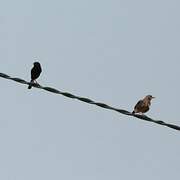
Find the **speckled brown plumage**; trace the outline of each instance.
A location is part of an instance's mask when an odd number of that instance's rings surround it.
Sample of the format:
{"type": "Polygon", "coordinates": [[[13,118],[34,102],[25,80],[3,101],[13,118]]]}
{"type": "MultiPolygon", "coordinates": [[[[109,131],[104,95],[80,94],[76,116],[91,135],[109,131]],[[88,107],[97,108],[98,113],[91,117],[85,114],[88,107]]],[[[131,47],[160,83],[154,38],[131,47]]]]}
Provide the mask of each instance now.
{"type": "Polygon", "coordinates": [[[144,99],[138,101],[134,108],[134,111],[131,113],[142,113],[142,114],[147,112],[150,108],[152,98],[153,99],[154,98],[156,98],[151,95],[147,95],[144,99]]]}

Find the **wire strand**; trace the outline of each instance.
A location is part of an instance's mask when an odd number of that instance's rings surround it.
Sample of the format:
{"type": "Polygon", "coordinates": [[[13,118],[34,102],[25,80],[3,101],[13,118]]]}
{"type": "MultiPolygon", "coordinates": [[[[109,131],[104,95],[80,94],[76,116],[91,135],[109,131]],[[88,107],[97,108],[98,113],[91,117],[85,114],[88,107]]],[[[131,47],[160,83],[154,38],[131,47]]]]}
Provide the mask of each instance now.
{"type": "MultiPolygon", "coordinates": [[[[145,115],[135,114],[132,113],[126,110],[113,107],[108,105],[104,103],[98,102],[96,102],[88,98],[84,97],[77,96],[67,92],[63,92],[51,87],[44,87],[40,85],[35,83],[31,83],[31,85],[36,88],[42,89],[48,91],[52,93],[59,94],[69,98],[76,99],[83,102],[94,105],[99,106],[99,107],[115,111],[122,114],[129,116],[133,116],[141,120],[147,121],[158,124],[164,126],[180,131],[180,126],[179,126],[172,124],[166,123],[163,121],[159,120],[155,120],[145,115]]],[[[3,78],[7,79],[12,80],[19,83],[29,85],[30,83],[22,79],[14,77],[12,77],[6,74],[2,73],[0,73],[0,77],[3,78]]]]}

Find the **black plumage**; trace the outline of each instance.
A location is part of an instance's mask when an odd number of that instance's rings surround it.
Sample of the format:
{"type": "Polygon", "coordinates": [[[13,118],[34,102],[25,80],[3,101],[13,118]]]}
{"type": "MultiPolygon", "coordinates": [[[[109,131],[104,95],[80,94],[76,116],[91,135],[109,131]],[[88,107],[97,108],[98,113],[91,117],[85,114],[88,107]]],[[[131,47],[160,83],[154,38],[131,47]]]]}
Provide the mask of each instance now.
{"type": "MultiPolygon", "coordinates": [[[[35,83],[34,82],[35,80],[36,82],[36,80],[40,75],[42,71],[42,70],[41,66],[39,62],[34,62],[34,64],[33,62],[34,66],[31,70],[31,79],[30,83],[35,83]]],[[[31,86],[33,85],[29,84],[28,89],[31,89],[33,87],[31,86]]]]}

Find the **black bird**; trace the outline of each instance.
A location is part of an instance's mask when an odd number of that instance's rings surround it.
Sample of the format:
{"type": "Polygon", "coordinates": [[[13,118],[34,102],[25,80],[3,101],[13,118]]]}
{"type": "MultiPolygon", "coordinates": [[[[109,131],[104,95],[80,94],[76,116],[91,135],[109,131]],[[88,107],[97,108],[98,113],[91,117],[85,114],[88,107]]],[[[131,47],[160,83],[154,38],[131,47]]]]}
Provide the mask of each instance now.
{"type": "MultiPolygon", "coordinates": [[[[40,75],[42,71],[41,66],[39,62],[34,62],[33,64],[34,66],[31,70],[31,79],[30,83],[34,83],[35,81],[37,84],[36,80],[40,75]]],[[[31,89],[33,87],[31,86],[33,85],[29,84],[28,89],[31,89]]]]}

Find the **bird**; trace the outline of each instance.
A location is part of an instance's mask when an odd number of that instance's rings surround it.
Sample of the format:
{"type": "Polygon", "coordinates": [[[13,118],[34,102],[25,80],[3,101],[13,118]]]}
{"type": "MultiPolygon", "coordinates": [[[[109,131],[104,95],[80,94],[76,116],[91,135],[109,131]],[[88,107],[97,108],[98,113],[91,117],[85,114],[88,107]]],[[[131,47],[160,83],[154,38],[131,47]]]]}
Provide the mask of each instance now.
{"type": "Polygon", "coordinates": [[[144,114],[145,113],[150,109],[151,101],[151,100],[156,97],[153,97],[152,95],[148,95],[146,96],[141,100],[138,101],[134,108],[133,113],[132,111],[133,114],[138,113],[144,114]]]}
{"type": "Polygon", "coordinates": [[[36,80],[40,75],[42,71],[42,69],[40,63],[36,61],[36,62],[33,63],[34,66],[33,67],[31,70],[31,79],[30,83],[28,87],[28,89],[31,89],[32,87],[31,83],[32,83],[36,82],[37,84],[36,80]]]}

